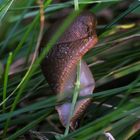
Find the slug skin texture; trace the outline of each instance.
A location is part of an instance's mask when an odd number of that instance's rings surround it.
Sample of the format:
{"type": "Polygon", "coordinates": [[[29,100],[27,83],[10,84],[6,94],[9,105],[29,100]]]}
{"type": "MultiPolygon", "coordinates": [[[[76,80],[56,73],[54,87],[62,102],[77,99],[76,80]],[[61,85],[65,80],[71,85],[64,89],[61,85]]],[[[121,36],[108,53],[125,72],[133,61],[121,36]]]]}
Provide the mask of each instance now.
{"type": "MultiPolygon", "coordinates": [[[[76,77],[76,68],[78,63],[82,58],[85,54],[87,52],[96,45],[97,41],[98,41],[95,29],[96,29],[96,19],[94,15],[92,13],[88,12],[84,12],[76,18],[66,30],[47,55],[43,60],[41,64],[41,69],[53,92],[54,93],[58,95],[59,94],[68,94],[68,96],[73,93],[76,77]]],[[[86,63],[82,60],[80,74],[80,87],[81,85],[79,96],[87,96],[91,94],[92,94],[95,84],[94,79],[91,72],[86,63]]],[[[77,101],[75,110],[70,122],[70,127],[75,130],[77,120],[79,119],[89,105],[91,101],[91,99],[90,98],[87,98],[77,101]]],[[[59,117],[62,124],[65,128],[68,121],[71,105],[71,103],[64,103],[64,104],[57,106],[56,107],[57,112],[58,110],[59,117]]],[[[51,38],[55,33],[55,31],[60,28],[56,22],[43,37],[42,42],[40,48],[40,53],[42,52],[44,47],[51,38]]],[[[59,25],[62,25],[60,21],[59,20],[59,25]]]]}

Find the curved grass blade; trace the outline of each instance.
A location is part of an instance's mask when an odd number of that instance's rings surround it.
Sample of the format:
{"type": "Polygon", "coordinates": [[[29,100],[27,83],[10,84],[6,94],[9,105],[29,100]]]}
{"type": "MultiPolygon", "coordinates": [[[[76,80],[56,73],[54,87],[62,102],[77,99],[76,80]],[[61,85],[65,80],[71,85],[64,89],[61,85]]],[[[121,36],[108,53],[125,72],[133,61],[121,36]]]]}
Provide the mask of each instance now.
{"type": "MultiPolygon", "coordinates": [[[[8,77],[9,72],[10,68],[10,65],[12,61],[12,53],[13,52],[9,53],[9,57],[8,58],[6,67],[4,76],[4,80],[3,91],[3,101],[6,99],[7,93],[8,77]]],[[[6,103],[4,103],[3,106],[3,112],[5,112],[6,107],[6,103]]]]}

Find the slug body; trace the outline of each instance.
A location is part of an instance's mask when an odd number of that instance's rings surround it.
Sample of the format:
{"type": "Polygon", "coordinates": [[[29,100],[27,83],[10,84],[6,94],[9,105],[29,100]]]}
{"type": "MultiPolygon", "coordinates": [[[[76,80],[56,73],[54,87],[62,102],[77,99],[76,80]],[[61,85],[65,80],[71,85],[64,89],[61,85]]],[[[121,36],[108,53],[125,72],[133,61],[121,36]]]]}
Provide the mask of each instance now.
{"type": "MultiPolygon", "coordinates": [[[[80,59],[82,59],[83,55],[93,47],[94,47],[98,40],[96,34],[95,30],[96,26],[96,21],[95,17],[92,13],[86,12],[84,13],[83,13],[74,20],[68,28],[63,34],[53,47],[49,53],[44,59],[41,64],[41,66],[43,73],[52,89],[53,93],[58,94],[67,94],[69,95],[73,93],[75,84],[76,77],[77,65],[80,59]]],[[[92,94],[93,90],[95,86],[95,83],[91,73],[86,63],[82,60],[80,74],[80,87],[81,85],[79,96],[86,96],[92,94]]],[[[73,116],[70,121],[70,125],[73,130],[76,126],[76,122],[86,109],[89,104],[90,104],[91,100],[90,98],[88,98],[78,101],[77,101],[75,110],[73,116]]],[[[58,112],[60,120],[64,127],[68,123],[69,115],[71,107],[71,103],[65,103],[63,104],[55,107],[58,112]]],[[[40,47],[40,54],[42,50],[43,52],[43,48],[50,39],[55,32],[56,25],[51,28],[50,29],[50,33],[44,36],[40,47]]]]}

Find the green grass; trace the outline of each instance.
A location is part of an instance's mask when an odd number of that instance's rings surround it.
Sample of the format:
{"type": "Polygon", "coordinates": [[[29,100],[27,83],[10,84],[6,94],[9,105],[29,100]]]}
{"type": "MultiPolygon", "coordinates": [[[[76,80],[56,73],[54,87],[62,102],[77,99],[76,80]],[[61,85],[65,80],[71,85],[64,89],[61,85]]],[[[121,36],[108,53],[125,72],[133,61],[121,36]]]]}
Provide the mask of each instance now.
{"type": "MultiPolygon", "coordinates": [[[[3,102],[6,98],[7,91],[8,79],[8,75],[10,70],[10,66],[12,59],[12,55],[14,54],[10,53],[9,54],[9,58],[8,56],[7,64],[5,70],[4,80],[3,89],[3,102]]],[[[3,114],[5,112],[6,106],[4,102],[3,107],[3,114]]]]}
{"type": "MultiPolygon", "coordinates": [[[[29,57],[36,49],[38,41],[40,26],[40,18],[39,5],[33,2],[35,0],[22,2],[5,0],[0,3],[0,26],[1,30],[0,37],[0,94],[1,98],[0,107],[0,131],[0,139],[19,139],[27,135],[32,137],[31,132],[33,130],[37,131],[41,134],[50,139],[67,139],[86,140],[91,139],[104,140],[105,138],[104,132],[110,132],[116,140],[124,140],[139,139],[140,132],[138,127],[135,126],[139,124],[140,106],[140,74],[139,76],[140,69],[140,29],[138,20],[129,18],[134,16],[135,10],[138,10],[140,6],[140,2],[136,0],[128,5],[126,9],[118,10],[114,8],[128,1],[112,0],[89,1],[77,0],[54,4],[51,0],[44,3],[45,10],[46,22],[49,22],[52,16],[63,8],[69,8],[74,9],[50,41],[46,46],[45,50],[35,60],[32,65],[28,64],[29,57]],[[52,47],[61,35],[74,19],[84,9],[89,10],[97,15],[97,19],[100,24],[97,25],[97,31],[99,42],[96,47],[91,50],[84,56],[84,60],[88,63],[96,81],[96,88],[93,95],[92,94],[93,101],[87,110],[80,123],[80,127],[74,131],[69,131],[69,125],[66,131],[61,125],[59,121],[58,115],[54,109],[55,105],[65,102],[65,98],[58,102],[56,97],[50,89],[40,69],[40,63],[45,55],[49,52],[52,47]],[[112,18],[108,23],[99,21],[99,11],[108,9],[111,10],[112,18]],[[16,68],[15,70],[15,74],[10,75],[10,68],[14,62],[21,59],[24,59],[26,63],[24,63],[20,72],[16,72],[20,67],[16,68]],[[127,26],[127,24],[133,24],[133,26],[127,26]],[[64,131],[66,135],[64,136],[64,131]]],[[[75,105],[76,100],[73,99],[73,108],[75,105]]],[[[77,93],[76,88],[74,93],[77,93]]]]}

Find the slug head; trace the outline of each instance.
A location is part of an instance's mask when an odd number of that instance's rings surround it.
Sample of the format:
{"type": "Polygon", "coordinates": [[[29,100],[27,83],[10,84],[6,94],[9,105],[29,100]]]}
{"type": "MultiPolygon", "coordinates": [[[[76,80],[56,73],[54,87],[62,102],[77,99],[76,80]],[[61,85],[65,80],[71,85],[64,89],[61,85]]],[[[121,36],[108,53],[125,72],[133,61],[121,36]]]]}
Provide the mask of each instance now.
{"type": "Polygon", "coordinates": [[[66,30],[57,43],[63,43],[75,41],[82,39],[84,39],[88,38],[92,36],[96,36],[95,30],[97,22],[96,19],[95,15],[89,12],[84,12],[76,18],[71,24],[67,30],[66,30]]]}

